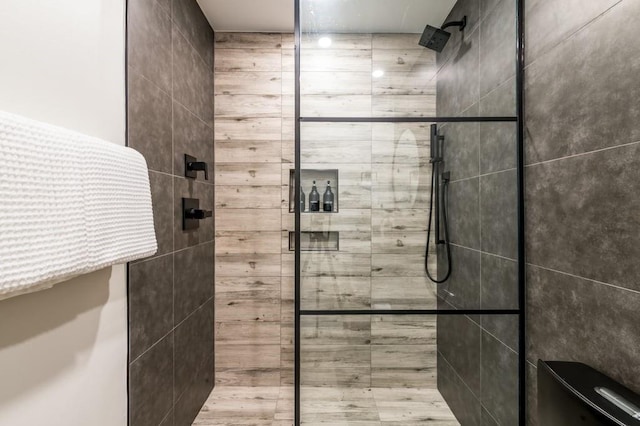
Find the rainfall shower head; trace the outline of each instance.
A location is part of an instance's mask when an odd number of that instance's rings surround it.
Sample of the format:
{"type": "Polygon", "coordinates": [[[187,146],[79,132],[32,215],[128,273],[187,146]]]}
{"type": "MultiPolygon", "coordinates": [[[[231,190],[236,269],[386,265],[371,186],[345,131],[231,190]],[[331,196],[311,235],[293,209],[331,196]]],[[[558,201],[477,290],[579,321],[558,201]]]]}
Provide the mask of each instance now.
{"type": "Polygon", "coordinates": [[[457,26],[461,32],[465,27],[467,22],[467,18],[465,15],[462,20],[445,23],[440,29],[429,25],[427,25],[420,39],[419,44],[424,47],[428,48],[437,52],[442,52],[451,35],[451,34],[443,29],[454,26],[457,26]]]}

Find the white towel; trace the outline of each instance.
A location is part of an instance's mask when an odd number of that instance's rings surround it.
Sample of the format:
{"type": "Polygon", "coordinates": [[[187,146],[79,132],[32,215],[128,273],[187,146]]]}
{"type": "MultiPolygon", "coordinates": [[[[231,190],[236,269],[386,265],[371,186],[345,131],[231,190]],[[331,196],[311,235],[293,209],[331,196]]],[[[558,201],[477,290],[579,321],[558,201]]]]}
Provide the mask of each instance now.
{"type": "Polygon", "coordinates": [[[153,255],[157,250],[147,166],[143,156],[134,150],[95,138],[0,111],[0,299],[47,288],[58,282],[112,265],[153,255]]]}

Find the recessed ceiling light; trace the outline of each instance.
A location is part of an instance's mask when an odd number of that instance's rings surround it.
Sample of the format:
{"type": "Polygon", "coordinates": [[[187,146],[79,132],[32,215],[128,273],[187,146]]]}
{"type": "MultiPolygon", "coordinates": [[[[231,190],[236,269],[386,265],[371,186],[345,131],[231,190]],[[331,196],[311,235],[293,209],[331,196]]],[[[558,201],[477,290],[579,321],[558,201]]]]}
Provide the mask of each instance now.
{"type": "Polygon", "coordinates": [[[323,48],[327,48],[331,46],[332,42],[331,38],[327,37],[321,37],[318,41],[319,46],[323,48]]]}
{"type": "Polygon", "coordinates": [[[384,75],[384,71],[382,70],[374,70],[372,74],[373,77],[375,78],[379,78],[383,76],[384,75]]]}

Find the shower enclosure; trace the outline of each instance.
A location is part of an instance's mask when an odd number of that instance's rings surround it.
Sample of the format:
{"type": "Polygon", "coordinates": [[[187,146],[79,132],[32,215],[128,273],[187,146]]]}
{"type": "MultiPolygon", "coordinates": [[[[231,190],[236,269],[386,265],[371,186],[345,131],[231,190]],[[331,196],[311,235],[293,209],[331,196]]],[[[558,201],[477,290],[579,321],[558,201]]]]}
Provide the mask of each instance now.
{"type": "Polygon", "coordinates": [[[295,424],[366,425],[524,425],[524,321],[522,109],[523,0],[296,0],[295,104],[295,165],[284,171],[289,178],[288,209],[295,214],[295,232],[287,235],[288,249],[295,252],[295,424]],[[444,207],[447,211],[450,266],[446,246],[432,238],[428,260],[425,256],[432,180],[431,143],[441,140],[438,186],[444,183],[432,212],[432,227],[444,207]],[[428,24],[434,48],[424,48],[419,41],[428,24]],[[444,283],[433,283],[425,274],[425,264],[444,283]],[[331,205],[322,205],[327,185],[333,195],[331,205]],[[441,28],[453,20],[465,23],[447,28],[448,37],[441,28]],[[319,208],[311,208],[310,195],[319,196],[319,208]]]}

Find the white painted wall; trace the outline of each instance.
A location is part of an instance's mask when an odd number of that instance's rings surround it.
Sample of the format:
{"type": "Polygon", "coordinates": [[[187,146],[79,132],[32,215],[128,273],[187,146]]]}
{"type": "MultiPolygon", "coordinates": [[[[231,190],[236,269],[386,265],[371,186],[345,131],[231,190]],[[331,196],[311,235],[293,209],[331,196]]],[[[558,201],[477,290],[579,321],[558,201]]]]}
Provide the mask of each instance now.
{"type": "MultiPolygon", "coordinates": [[[[125,265],[119,265],[59,284],[52,289],[0,301],[0,426],[73,426],[77,425],[116,426],[126,425],[126,377],[127,359],[126,288],[125,265]]],[[[125,145],[125,0],[1,0],[0,5],[0,109],[89,134],[125,145]]]]}

